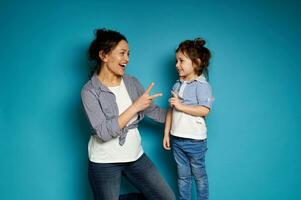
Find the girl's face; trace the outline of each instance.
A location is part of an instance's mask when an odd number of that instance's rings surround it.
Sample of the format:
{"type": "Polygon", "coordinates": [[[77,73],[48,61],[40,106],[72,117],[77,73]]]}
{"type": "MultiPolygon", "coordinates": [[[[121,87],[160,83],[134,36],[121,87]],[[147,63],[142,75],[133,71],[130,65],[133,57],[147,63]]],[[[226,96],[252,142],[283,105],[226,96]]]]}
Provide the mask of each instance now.
{"type": "Polygon", "coordinates": [[[104,64],[104,65],[113,75],[118,76],[123,76],[125,72],[125,68],[129,61],[129,47],[127,42],[123,40],[121,40],[113,50],[112,50],[107,54],[101,55],[101,51],[100,54],[100,56],[104,64]]]}
{"type": "Polygon", "coordinates": [[[179,50],[176,54],[176,68],[178,72],[180,78],[184,80],[189,81],[194,79],[198,76],[197,75],[194,68],[195,68],[195,66],[191,59],[182,52],[180,51],[179,50]]]}

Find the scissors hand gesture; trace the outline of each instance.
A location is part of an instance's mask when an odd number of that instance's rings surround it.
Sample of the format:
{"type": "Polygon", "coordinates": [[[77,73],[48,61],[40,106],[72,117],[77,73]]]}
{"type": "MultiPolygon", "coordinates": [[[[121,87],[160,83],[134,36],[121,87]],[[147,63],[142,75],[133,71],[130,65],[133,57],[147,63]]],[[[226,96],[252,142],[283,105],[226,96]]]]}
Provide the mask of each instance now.
{"type": "Polygon", "coordinates": [[[150,91],[151,91],[154,85],[154,83],[151,83],[143,94],[135,101],[133,105],[134,105],[138,112],[144,110],[152,104],[152,100],[153,100],[158,97],[163,95],[161,94],[163,93],[157,93],[153,95],[150,95],[150,91]]]}

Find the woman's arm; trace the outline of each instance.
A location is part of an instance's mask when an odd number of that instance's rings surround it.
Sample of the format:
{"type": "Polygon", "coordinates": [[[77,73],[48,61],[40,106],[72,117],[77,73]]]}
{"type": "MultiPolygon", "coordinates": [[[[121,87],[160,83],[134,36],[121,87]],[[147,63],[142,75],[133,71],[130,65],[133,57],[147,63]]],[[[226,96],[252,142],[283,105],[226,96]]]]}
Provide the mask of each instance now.
{"type": "Polygon", "coordinates": [[[141,111],[145,109],[151,105],[153,99],[161,95],[162,94],[157,94],[150,96],[149,93],[153,86],[152,83],[147,90],[127,109],[119,116],[110,119],[106,119],[101,107],[100,106],[98,100],[96,96],[92,91],[83,89],[81,95],[83,106],[87,116],[94,131],[99,137],[103,141],[107,141],[117,137],[123,132],[121,131],[136,114],[141,111]]]}
{"type": "Polygon", "coordinates": [[[154,85],[152,82],[147,89],[133,104],[120,115],[118,119],[119,125],[122,128],[124,128],[127,124],[134,116],[134,115],[143,110],[148,109],[148,107],[153,106],[152,101],[154,99],[162,95],[161,93],[155,94],[150,96],[149,94],[151,90],[154,85]]]}
{"type": "Polygon", "coordinates": [[[93,130],[96,135],[103,141],[108,141],[114,138],[115,138],[121,134],[121,129],[119,125],[118,118],[118,117],[107,119],[106,118],[101,107],[100,106],[98,100],[96,96],[93,92],[89,90],[83,89],[81,93],[81,97],[83,106],[86,114],[93,130]]]}
{"type": "Polygon", "coordinates": [[[158,106],[154,104],[152,104],[144,111],[146,112],[144,112],[146,116],[160,123],[164,123],[166,118],[166,110],[161,108],[158,106]]]}
{"type": "MultiPolygon", "coordinates": [[[[163,123],[165,122],[166,114],[166,110],[161,108],[160,107],[156,105],[151,102],[151,104],[144,110],[144,114],[148,117],[158,122],[163,123]]],[[[141,95],[146,92],[145,91],[143,87],[139,81],[134,77],[133,77],[135,88],[139,95],[141,95]]],[[[155,97],[162,96],[162,93],[160,93],[155,97]]],[[[151,90],[154,85],[154,83],[151,83],[151,90]]],[[[149,87],[147,90],[149,90],[148,92],[150,92],[149,87]]]]}

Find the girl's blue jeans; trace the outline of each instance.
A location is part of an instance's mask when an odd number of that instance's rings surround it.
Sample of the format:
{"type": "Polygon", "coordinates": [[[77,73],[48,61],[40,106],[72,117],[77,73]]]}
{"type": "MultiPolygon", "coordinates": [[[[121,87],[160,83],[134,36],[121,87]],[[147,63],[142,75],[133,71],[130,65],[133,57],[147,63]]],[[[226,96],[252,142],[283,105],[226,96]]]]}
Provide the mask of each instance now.
{"type": "Polygon", "coordinates": [[[89,180],[92,188],[93,194],[95,200],[115,200],[122,199],[124,200],[129,199],[136,200],[140,199],[163,200],[175,200],[175,195],[171,189],[160,174],[155,166],[147,156],[145,153],[139,159],[133,162],[121,163],[96,163],[89,161],[89,165],[88,170],[89,180]],[[137,188],[141,193],[133,193],[119,196],[121,179],[122,175],[137,188]]]}
{"type": "Polygon", "coordinates": [[[192,177],[194,177],[196,183],[197,195],[197,200],[208,200],[208,179],[205,166],[205,154],[207,150],[207,140],[196,140],[176,137],[172,137],[172,146],[174,158],[177,165],[178,178],[179,198],[181,200],[191,200],[191,193],[192,177]]]}

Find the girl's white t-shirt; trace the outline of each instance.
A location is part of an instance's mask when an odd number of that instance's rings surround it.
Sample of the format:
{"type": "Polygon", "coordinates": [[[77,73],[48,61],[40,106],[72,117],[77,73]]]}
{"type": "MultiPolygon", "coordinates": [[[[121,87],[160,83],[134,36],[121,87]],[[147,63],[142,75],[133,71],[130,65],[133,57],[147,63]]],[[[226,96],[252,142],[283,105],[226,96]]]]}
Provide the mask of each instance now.
{"type": "MultiPolygon", "coordinates": [[[[125,143],[121,146],[119,143],[119,137],[118,137],[106,142],[100,140],[97,135],[91,136],[88,146],[89,157],[90,161],[98,163],[112,163],[129,162],[137,160],[144,152],[141,143],[141,137],[138,128],[133,129],[129,129],[127,135],[125,143]]],[[[125,111],[132,103],[123,80],[122,80],[120,85],[115,87],[109,87],[115,96],[119,112],[119,115],[125,111]]],[[[129,124],[138,119],[136,114],[128,123],[129,124]]]]}

